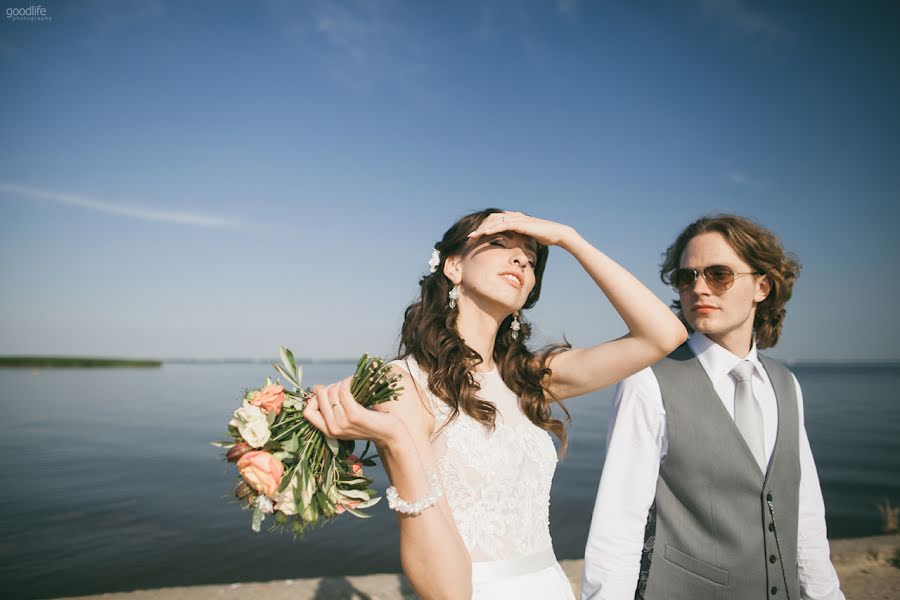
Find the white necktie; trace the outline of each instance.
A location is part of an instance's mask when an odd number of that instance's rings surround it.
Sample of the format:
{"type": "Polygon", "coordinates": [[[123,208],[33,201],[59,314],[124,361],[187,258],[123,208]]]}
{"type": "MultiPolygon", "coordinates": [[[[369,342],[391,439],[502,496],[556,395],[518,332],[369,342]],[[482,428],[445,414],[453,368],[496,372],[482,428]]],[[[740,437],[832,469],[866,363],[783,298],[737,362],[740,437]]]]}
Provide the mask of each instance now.
{"type": "Polygon", "coordinates": [[[764,448],[763,419],[761,409],[752,391],[751,379],[754,369],[754,364],[746,360],[738,364],[730,373],[736,381],[734,404],[734,419],[747,444],[758,463],[762,472],[766,473],[766,464],[764,448]]]}

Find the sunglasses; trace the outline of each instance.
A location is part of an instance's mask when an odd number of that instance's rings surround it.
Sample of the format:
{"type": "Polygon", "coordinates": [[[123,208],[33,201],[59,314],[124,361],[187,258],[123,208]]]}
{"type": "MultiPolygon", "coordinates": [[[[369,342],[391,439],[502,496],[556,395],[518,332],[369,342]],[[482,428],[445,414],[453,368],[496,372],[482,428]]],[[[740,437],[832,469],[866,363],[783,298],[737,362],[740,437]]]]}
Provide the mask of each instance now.
{"type": "Polygon", "coordinates": [[[704,268],[700,271],[688,268],[678,268],[672,274],[670,280],[672,287],[680,293],[692,289],[698,277],[702,276],[713,293],[720,294],[728,290],[734,283],[735,278],[744,275],[762,275],[763,273],[758,271],[743,273],[734,272],[730,267],[722,265],[712,265],[704,268]]]}

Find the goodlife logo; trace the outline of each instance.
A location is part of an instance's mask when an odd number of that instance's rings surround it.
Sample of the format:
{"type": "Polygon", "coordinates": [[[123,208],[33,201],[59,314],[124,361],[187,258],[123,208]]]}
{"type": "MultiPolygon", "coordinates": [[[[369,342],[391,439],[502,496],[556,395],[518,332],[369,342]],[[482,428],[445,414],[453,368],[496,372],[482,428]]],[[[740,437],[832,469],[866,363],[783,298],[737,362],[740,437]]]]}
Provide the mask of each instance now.
{"type": "Polygon", "coordinates": [[[32,5],[26,8],[6,8],[6,18],[11,21],[32,22],[47,22],[52,20],[52,16],[47,15],[47,9],[40,5],[32,5]]]}

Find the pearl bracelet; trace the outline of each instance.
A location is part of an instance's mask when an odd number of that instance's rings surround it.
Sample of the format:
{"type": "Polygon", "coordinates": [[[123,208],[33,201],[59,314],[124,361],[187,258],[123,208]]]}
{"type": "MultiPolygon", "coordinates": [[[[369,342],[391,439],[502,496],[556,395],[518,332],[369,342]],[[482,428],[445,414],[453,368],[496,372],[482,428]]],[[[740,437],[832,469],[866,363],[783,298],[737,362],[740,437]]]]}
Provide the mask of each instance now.
{"type": "Polygon", "coordinates": [[[389,508],[401,513],[415,516],[421,513],[435,504],[442,493],[442,491],[436,473],[427,473],[427,478],[431,488],[429,495],[414,502],[409,502],[399,497],[399,494],[394,486],[387,487],[386,494],[389,508]]]}

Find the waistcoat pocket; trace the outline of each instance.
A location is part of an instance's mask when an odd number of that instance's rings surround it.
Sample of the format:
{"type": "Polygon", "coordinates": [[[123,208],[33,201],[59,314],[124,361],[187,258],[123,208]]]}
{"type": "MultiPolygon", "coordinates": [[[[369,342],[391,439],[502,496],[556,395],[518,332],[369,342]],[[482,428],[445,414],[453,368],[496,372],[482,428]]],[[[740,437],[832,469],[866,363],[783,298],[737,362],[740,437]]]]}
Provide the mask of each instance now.
{"type": "Polygon", "coordinates": [[[699,577],[720,585],[725,586],[729,585],[729,572],[708,563],[695,558],[667,544],[665,550],[664,556],[665,560],[699,577]]]}

